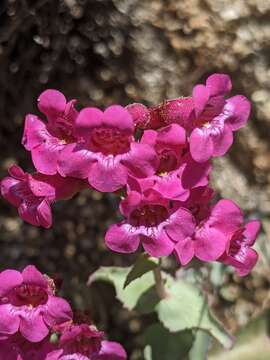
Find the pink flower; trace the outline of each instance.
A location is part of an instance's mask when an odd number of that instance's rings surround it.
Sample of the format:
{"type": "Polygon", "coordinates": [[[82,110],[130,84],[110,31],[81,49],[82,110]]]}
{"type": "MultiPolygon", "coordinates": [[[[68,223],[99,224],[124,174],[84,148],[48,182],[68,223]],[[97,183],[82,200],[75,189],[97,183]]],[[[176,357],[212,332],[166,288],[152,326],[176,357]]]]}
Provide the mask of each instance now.
{"type": "Polygon", "coordinates": [[[126,360],[126,355],[125,351],[120,344],[106,341],[102,341],[104,333],[99,331],[93,325],[83,324],[76,325],[74,324],[64,330],[60,338],[58,349],[52,352],[47,356],[46,360],[70,360],[68,359],[77,360],[126,360]]]}
{"type": "Polygon", "coordinates": [[[4,340],[0,340],[0,359],[7,360],[45,360],[47,355],[54,350],[55,346],[50,343],[48,338],[46,338],[40,342],[36,343],[30,342],[23,337],[17,332],[16,334],[9,337],[4,340]]]}
{"type": "Polygon", "coordinates": [[[141,143],[148,144],[155,148],[159,162],[156,174],[145,179],[141,179],[140,182],[142,189],[151,188],[162,194],[163,197],[174,200],[184,201],[188,198],[191,188],[201,186],[205,186],[208,182],[208,176],[212,167],[209,162],[202,163],[198,163],[193,160],[189,154],[186,139],[185,131],[179,124],[172,124],[166,127],[162,128],[157,131],[151,130],[146,130],[142,136],[141,143]]]}
{"type": "Polygon", "coordinates": [[[29,265],[21,273],[15,270],[6,270],[0,273],[0,336],[12,335],[18,332],[27,340],[33,342],[39,342],[48,336],[49,328],[57,324],[67,321],[72,318],[72,312],[68,303],[63,299],[55,296],[54,286],[53,281],[46,276],[41,274],[33,265],[29,265]]]}
{"type": "Polygon", "coordinates": [[[94,356],[92,360],[126,360],[127,356],[126,352],[123,347],[119,343],[110,341],[103,340],[101,343],[101,349],[98,355],[94,356]]]}
{"type": "Polygon", "coordinates": [[[212,200],[214,196],[214,192],[212,188],[211,189],[208,185],[206,186],[202,186],[191,189],[189,198],[183,203],[182,204],[183,207],[188,209],[192,214],[196,220],[197,223],[209,217],[211,210],[211,200],[212,200]]]}
{"type": "Polygon", "coordinates": [[[9,168],[10,176],[5,178],[1,181],[1,195],[14,206],[18,208],[19,216],[25,221],[33,225],[48,228],[52,225],[52,215],[50,206],[53,201],[57,200],[66,199],[72,196],[84,186],[82,182],[76,179],[67,178],[63,178],[58,174],[51,176],[44,175],[39,173],[30,174],[23,171],[20,167],[14,165],[9,168]]]}
{"type": "Polygon", "coordinates": [[[137,103],[133,103],[126,106],[125,108],[129,113],[131,116],[133,120],[135,127],[141,129],[147,129],[150,124],[150,113],[146,106],[142,105],[144,104],[137,103]]]}
{"type": "Polygon", "coordinates": [[[260,227],[260,223],[257,219],[249,222],[244,226],[236,230],[231,236],[229,245],[225,252],[218,261],[220,261],[235,268],[239,276],[244,276],[250,273],[253,268],[256,264],[258,259],[258,255],[256,251],[251,248],[254,244],[256,240],[260,227]]]}
{"type": "Polygon", "coordinates": [[[191,213],[187,210],[179,207],[179,202],[167,200],[156,191],[149,189],[141,193],[137,189],[133,191],[131,187],[127,197],[120,202],[120,210],[126,219],[121,222],[110,227],[105,236],[105,240],[107,245],[111,250],[122,253],[128,253],[135,252],[138,248],[141,241],[144,250],[152,256],[159,257],[168,255],[173,251],[175,244],[179,238],[184,237],[193,229],[193,218],[191,213]]]}
{"type": "Polygon", "coordinates": [[[45,123],[36,116],[30,114],[26,116],[24,132],[22,142],[27,151],[31,151],[32,159],[35,168],[41,173],[48,175],[53,175],[57,173],[57,162],[60,152],[64,149],[67,144],[77,141],[74,126],[74,122],[78,114],[74,107],[75,99],[68,102],[62,93],[56,90],[45,90],[40,96],[38,100],[38,108],[47,118],[47,122],[45,123]]]}
{"type": "Polygon", "coordinates": [[[134,125],[131,117],[127,110],[120,106],[115,105],[106,109],[104,113],[100,110],[96,108],[86,108],[81,111],[75,123],[76,134],[83,140],[80,142],[67,145],[60,155],[58,170],[62,176],[72,176],[78,178],[84,179],[88,178],[89,184],[96,189],[103,192],[113,192],[126,185],[128,174],[132,174],[137,177],[145,177],[154,173],[156,164],[156,155],[154,150],[149,145],[136,143],[133,137],[134,125]]]}
{"type": "Polygon", "coordinates": [[[138,128],[145,129],[159,129],[163,127],[167,126],[173,123],[177,123],[182,126],[186,129],[188,129],[190,117],[193,111],[194,106],[192,98],[181,98],[166,100],[159,104],[148,108],[142,104],[138,103],[134,103],[127,106],[126,108],[130,113],[132,117],[134,122],[138,128]]]}
{"type": "Polygon", "coordinates": [[[206,85],[197,85],[193,90],[194,111],[191,118],[191,132],[189,140],[190,144],[190,151],[193,158],[199,162],[204,162],[213,156],[221,156],[225,154],[233,143],[233,132],[241,128],[246,122],[250,113],[250,103],[244,96],[238,95],[225,100],[225,95],[229,93],[232,86],[229,76],[221,74],[212,74],[206,81],[206,85]]]}
{"type": "Polygon", "coordinates": [[[243,216],[241,211],[235,203],[229,200],[220,200],[212,209],[209,215],[203,220],[193,217],[192,224],[188,229],[190,231],[183,234],[178,232],[177,236],[178,240],[177,244],[175,246],[175,252],[179,261],[183,266],[188,264],[194,256],[200,260],[205,261],[216,261],[226,250],[230,240],[231,234],[238,229],[242,222],[243,216]]]}

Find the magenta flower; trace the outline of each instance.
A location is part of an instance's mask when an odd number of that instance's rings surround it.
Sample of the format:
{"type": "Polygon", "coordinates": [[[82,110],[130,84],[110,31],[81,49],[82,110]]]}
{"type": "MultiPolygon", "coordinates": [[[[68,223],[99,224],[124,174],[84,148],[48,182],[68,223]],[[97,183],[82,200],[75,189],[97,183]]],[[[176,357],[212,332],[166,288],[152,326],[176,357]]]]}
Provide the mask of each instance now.
{"type": "Polygon", "coordinates": [[[56,324],[62,323],[72,318],[72,312],[68,303],[63,299],[55,296],[54,284],[52,280],[46,276],[41,274],[34,266],[30,265],[25,268],[21,273],[15,270],[6,270],[0,273],[0,336],[12,335],[18,332],[27,340],[33,342],[38,342],[47,337],[50,328],[56,324]]]}
{"type": "Polygon", "coordinates": [[[78,114],[74,107],[75,99],[68,102],[62,93],[56,90],[45,90],[40,96],[38,100],[38,108],[47,118],[47,122],[44,122],[36,116],[30,114],[26,116],[24,132],[22,142],[27,151],[31,151],[32,159],[34,166],[40,173],[48,175],[53,175],[57,173],[57,162],[60,152],[65,148],[66,144],[74,143],[77,140],[74,128],[74,122],[78,114]]]}
{"type": "Polygon", "coordinates": [[[127,110],[120,106],[115,105],[106,109],[104,113],[100,110],[96,108],[87,108],[82,110],[75,122],[75,126],[76,134],[82,139],[81,142],[66,145],[60,156],[58,163],[58,171],[63,176],[72,176],[78,178],[84,179],[88,178],[89,184],[96,189],[103,192],[113,192],[126,185],[128,174],[131,174],[137,177],[145,177],[153,174],[156,166],[156,155],[154,150],[148,145],[135,142],[133,137],[134,125],[131,117],[127,110]]]}
{"type": "Polygon", "coordinates": [[[200,260],[205,261],[215,261],[225,252],[228,246],[232,233],[238,229],[242,222],[243,216],[241,211],[235,203],[229,200],[220,200],[212,209],[209,215],[203,220],[193,217],[192,222],[192,226],[186,229],[190,230],[184,234],[178,232],[177,236],[178,241],[175,247],[175,252],[179,261],[183,266],[188,264],[194,256],[200,260]]]}
{"type": "Polygon", "coordinates": [[[110,360],[126,360],[126,355],[125,351],[120,344],[103,341],[104,333],[97,330],[93,325],[83,324],[76,325],[74,324],[64,330],[60,338],[58,348],[57,350],[53,351],[47,356],[46,360],[110,360]]]}
{"type": "Polygon", "coordinates": [[[18,333],[15,334],[3,340],[0,340],[0,359],[7,360],[46,360],[46,356],[56,348],[49,341],[48,337],[40,342],[36,343],[30,342],[23,337],[18,333]]]}
{"type": "Polygon", "coordinates": [[[196,220],[197,223],[205,219],[210,215],[211,209],[211,200],[212,200],[214,196],[214,192],[212,188],[211,189],[208,185],[206,186],[202,186],[191,189],[189,198],[182,205],[183,207],[188,209],[192,214],[196,220]]]}
{"type": "Polygon", "coordinates": [[[109,341],[103,340],[101,343],[101,347],[100,351],[97,355],[93,357],[93,360],[125,360],[127,359],[127,355],[125,350],[122,346],[122,345],[116,342],[109,341]]]}
{"type": "Polygon", "coordinates": [[[175,244],[179,238],[184,237],[189,234],[193,225],[193,218],[191,213],[187,210],[179,207],[179,202],[167,200],[154,190],[148,189],[142,193],[132,190],[128,192],[128,196],[120,204],[120,210],[122,214],[126,219],[119,223],[111,226],[108,230],[105,236],[105,241],[108,247],[112,250],[121,253],[129,253],[134,252],[138,249],[140,242],[147,253],[155,257],[167,256],[173,251],[175,244]]]}
{"type": "Polygon", "coordinates": [[[159,163],[156,174],[145,179],[139,180],[142,189],[151,188],[162,194],[162,196],[169,199],[183,201],[187,200],[191,189],[200,186],[204,186],[208,184],[208,176],[212,167],[209,162],[202,163],[198,163],[193,160],[190,155],[187,147],[185,130],[179,124],[172,124],[166,127],[161,128],[157,131],[151,130],[146,130],[143,135],[141,141],[142,143],[151,145],[155,150],[157,154],[159,163]]]}
{"type": "Polygon", "coordinates": [[[177,123],[187,129],[189,128],[189,121],[194,108],[193,100],[190,96],[185,98],[181,97],[176,99],[166,100],[159,104],[148,108],[142,104],[138,103],[134,103],[127,106],[126,108],[130,113],[132,117],[134,122],[138,128],[145,129],[159,129],[163,127],[167,126],[173,123],[177,123]]]}
{"type": "Polygon", "coordinates": [[[221,156],[225,154],[233,143],[233,132],[241,128],[246,122],[250,113],[250,103],[244,96],[238,95],[225,100],[225,95],[229,93],[232,86],[229,76],[221,74],[212,74],[206,81],[206,85],[197,85],[193,90],[194,111],[190,120],[190,129],[191,133],[189,138],[191,155],[197,162],[204,162],[213,156],[221,156]]]}
{"type": "Polygon", "coordinates": [[[149,127],[150,123],[150,113],[146,106],[140,103],[134,103],[126,106],[125,109],[128,111],[132,118],[134,123],[135,127],[141,129],[146,129],[149,127]]]}
{"type": "Polygon", "coordinates": [[[10,176],[3,179],[0,186],[2,196],[14,206],[18,208],[19,216],[25,221],[33,225],[48,228],[52,225],[52,215],[50,206],[54,200],[59,200],[66,199],[71,197],[78,191],[82,189],[84,185],[79,179],[63,178],[58,174],[51,176],[44,175],[39,173],[30,174],[23,171],[20,167],[14,165],[9,168],[10,176]]]}
{"type": "Polygon", "coordinates": [[[245,276],[250,273],[253,268],[256,264],[258,259],[258,255],[256,251],[251,248],[254,244],[256,240],[260,227],[260,223],[257,219],[249,222],[244,226],[236,230],[231,236],[229,246],[225,252],[219,260],[225,264],[233,266],[236,270],[237,274],[241,276],[245,276]]]}

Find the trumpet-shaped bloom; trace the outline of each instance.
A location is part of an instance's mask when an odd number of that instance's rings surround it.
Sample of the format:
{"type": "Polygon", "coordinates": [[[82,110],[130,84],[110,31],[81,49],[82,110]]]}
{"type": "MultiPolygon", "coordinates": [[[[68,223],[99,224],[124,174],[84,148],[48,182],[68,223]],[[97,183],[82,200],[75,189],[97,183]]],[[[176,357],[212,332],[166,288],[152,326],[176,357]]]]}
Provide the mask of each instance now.
{"type": "Polygon", "coordinates": [[[194,256],[200,260],[205,261],[216,261],[226,250],[230,241],[230,238],[233,232],[237,230],[241,224],[243,215],[238,206],[233,202],[229,200],[220,200],[212,209],[209,215],[204,220],[193,218],[193,226],[189,226],[189,232],[184,235],[183,237],[181,233],[178,233],[178,241],[175,247],[175,252],[179,261],[183,266],[188,264],[194,256]]]}
{"type": "Polygon", "coordinates": [[[258,255],[256,251],[252,248],[256,240],[260,227],[260,222],[257,220],[252,220],[245,225],[236,230],[231,236],[229,245],[225,252],[219,260],[220,261],[235,268],[239,276],[244,276],[250,273],[250,272],[256,264],[258,259],[258,255]]]}
{"type": "Polygon", "coordinates": [[[177,124],[170,124],[172,125],[162,128],[157,131],[151,130],[146,130],[143,135],[141,141],[142,143],[151,145],[155,150],[157,154],[159,163],[156,174],[145,179],[141,179],[140,182],[142,189],[151,188],[162,194],[162,196],[169,199],[183,201],[187,200],[191,189],[195,187],[208,185],[208,176],[212,167],[209,162],[202,163],[198,163],[193,160],[189,154],[186,139],[186,133],[183,127],[177,124]]]}
{"type": "Polygon", "coordinates": [[[156,257],[167,256],[173,251],[175,244],[179,238],[187,236],[193,228],[193,218],[190,212],[185,209],[179,207],[179,202],[167,200],[154,190],[149,189],[142,192],[132,190],[128,192],[128,196],[120,203],[120,210],[126,219],[121,222],[110,227],[105,236],[105,240],[107,245],[111,250],[122,253],[130,253],[136,251],[141,243],[145,251],[152,256],[156,257]]]}
{"type": "Polygon", "coordinates": [[[57,173],[57,162],[59,155],[66,145],[77,141],[74,126],[74,122],[78,114],[78,113],[74,107],[76,101],[74,100],[67,102],[65,97],[60,91],[50,89],[43,92],[38,99],[38,108],[47,117],[47,122],[44,122],[36,116],[31,114],[27,115],[25,120],[25,124],[22,142],[27,151],[31,151],[32,159],[35,168],[41,173],[48,175],[53,175],[57,173]]]}
{"type": "Polygon", "coordinates": [[[87,178],[91,186],[100,191],[105,192],[113,192],[126,185],[128,174],[132,174],[137,177],[144,177],[154,174],[157,159],[154,149],[148,145],[135,142],[133,137],[134,127],[133,121],[128,111],[122,107],[114,105],[106,109],[104,113],[100,110],[96,108],[87,108],[82,110],[75,122],[76,133],[82,140],[81,142],[67,145],[61,153],[58,163],[58,170],[61,175],[66,176],[71,176],[83,179],[87,178]]]}
{"type": "Polygon", "coordinates": [[[47,356],[46,360],[110,360],[126,360],[126,352],[120,344],[103,340],[103,332],[98,331],[93,325],[83,324],[76,325],[74,324],[64,330],[60,338],[58,348],[57,350],[53,351],[47,356]]]}
{"type": "Polygon", "coordinates": [[[229,76],[221,74],[214,74],[207,78],[206,85],[198,85],[194,87],[192,96],[194,105],[194,109],[190,123],[191,127],[191,132],[189,140],[190,144],[190,151],[193,158],[199,162],[204,162],[213,156],[221,156],[225,154],[233,143],[233,132],[241,128],[247,122],[250,112],[250,103],[244,96],[238,95],[225,100],[225,95],[229,93],[232,86],[229,76]]]}
{"type": "Polygon", "coordinates": [[[12,335],[18,332],[26,339],[31,342],[39,342],[47,337],[50,328],[56,324],[62,323],[72,318],[72,312],[68,303],[63,299],[55,296],[54,286],[53,281],[46,276],[42,274],[33,266],[29,265],[21,272],[14,270],[6,270],[0,273],[0,335],[5,336],[12,335]]]}
{"type": "Polygon", "coordinates": [[[1,195],[14,206],[18,208],[19,216],[25,221],[33,225],[48,228],[52,225],[52,215],[50,206],[53,201],[58,200],[66,199],[72,196],[83,187],[83,183],[77,179],[67,178],[62,178],[59,174],[49,176],[38,173],[30,174],[23,171],[20,167],[14,165],[10,167],[9,172],[10,176],[5,178],[1,182],[1,195]]]}
{"type": "Polygon", "coordinates": [[[36,343],[30,342],[23,337],[18,333],[14,335],[10,336],[6,339],[0,340],[0,359],[7,360],[46,360],[47,355],[54,350],[55,346],[49,342],[49,338],[46,338],[40,342],[36,343]]]}

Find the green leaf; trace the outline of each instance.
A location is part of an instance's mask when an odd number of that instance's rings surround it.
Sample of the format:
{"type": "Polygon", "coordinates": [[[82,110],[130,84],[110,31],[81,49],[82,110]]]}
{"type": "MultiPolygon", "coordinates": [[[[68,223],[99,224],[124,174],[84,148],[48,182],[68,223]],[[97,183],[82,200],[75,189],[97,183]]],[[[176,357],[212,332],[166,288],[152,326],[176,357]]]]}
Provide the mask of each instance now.
{"type": "Polygon", "coordinates": [[[135,309],[136,310],[142,314],[147,314],[151,313],[155,311],[156,306],[160,300],[160,299],[157,293],[155,286],[152,286],[152,287],[142,294],[137,303],[135,309]]]}
{"type": "Polygon", "coordinates": [[[189,360],[207,360],[208,356],[208,351],[211,339],[210,335],[204,331],[200,330],[196,330],[194,336],[195,339],[189,354],[189,360]]]}
{"type": "Polygon", "coordinates": [[[192,345],[193,340],[192,331],[183,331],[175,333],[171,333],[159,323],[158,323],[151,326],[145,331],[144,336],[145,345],[144,356],[146,360],[177,360],[181,359],[184,360],[188,354],[192,345]]]}
{"type": "Polygon", "coordinates": [[[143,275],[139,278],[135,280],[131,283],[124,289],[124,284],[126,280],[127,276],[131,269],[131,267],[101,267],[89,277],[88,284],[89,285],[96,281],[103,281],[111,283],[115,287],[116,293],[116,297],[123,303],[124,307],[130,310],[134,309],[140,297],[150,288],[154,285],[154,277],[151,271],[143,275]]]}
{"type": "Polygon", "coordinates": [[[176,280],[169,279],[166,283],[166,287],[169,295],[167,298],[162,300],[157,304],[156,309],[159,318],[163,325],[172,332],[176,332],[188,329],[199,329],[207,331],[212,336],[218,340],[225,348],[231,348],[233,343],[232,339],[210,312],[208,308],[207,300],[196,287],[181,280],[174,281],[176,280]]]}
{"type": "Polygon", "coordinates": [[[127,276],[124,284],[124,288],[128,286],[131,282],[139,278],[146,273],[153,270],[154,269],[158,266],[158,260],[157,258],[149,257],[148,254],[144,253],[139,255],[135,263],[131,269],[127,276]]]}

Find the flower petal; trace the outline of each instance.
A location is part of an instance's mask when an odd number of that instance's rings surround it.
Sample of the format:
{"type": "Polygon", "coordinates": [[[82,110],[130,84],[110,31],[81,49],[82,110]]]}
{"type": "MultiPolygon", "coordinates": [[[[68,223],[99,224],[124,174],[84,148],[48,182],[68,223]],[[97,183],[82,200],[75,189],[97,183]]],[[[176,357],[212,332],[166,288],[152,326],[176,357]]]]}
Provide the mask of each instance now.
{"type": "Polygon", "coordinates": [[[45,199],[38,205],[37,210],[37,216],[40,226],[44,227],[45,228],[50,228],[52,225],[52,214],[51,210],[50,205],[47,199],[45,199]]]}
{"type": "Polygon", "coordinates": [[[38,342],[42,340],[48,335],[49,331],[47,327],[44,322],[42,315],[38,313],[34,310],[21,314],[20,327],[20,331],[23,336],[24,337],[31,342],[38,342]]]}
{"type": "Polygon", "coordinates": [[[41,94],[38,99],[38,106],[39,110],[43,113],[51,120],[61,114],[65,111],[66,103],[66,99],[64,95],[60,92],[56,90],[52,89],[48,89],[41,93],[41,94]]]}
{"type": "Polygon", "coordinates": [[[186,238],[178,242],[175,247],[175,253],[178,260],[182,266],[184,266],[188,264],[192,259],[194,256],[194,241],[189,237],[186,238]]]}
{"type": "Polygon", "coordinates": [[[235,266],[236,272],[237,272],[239,276],[245,276],[249,274],[256,264],[258,260],[258,255],[256,251],[254,249],[248,248],[246,252],[246,256],[244,261],[241,265],[235,266]]]}
{"type": "MultiPolygon", "coordinates": [[[[174,248],[174,246],[173,242],[168,236],[165,230],[163,229],[159,231],[155,231],[151,236],[148,236],[142,235],[142,244],[144,249],[150,256],[157,257],[167,256],[171,254],[174,248]]],[[[150,231],[147,232],[150,234],[150,231]]]]}
{"type": "Polygon", "coordinates": [[[7,340],[4,340],[0,341],[0,359],[7,360],[25,360],[20,357],[18,357],[18,352],[12,341],[7,340]]]}
{"type": "Polygon", "coordinates": [[[213,228],[207,227],[209,226],[205,226],[196,233],[194,242],[195,256],[203,261],[214,261],[218,259],[224,252],[226,248],[228,241],[227,237],[221,232],[213,228]]]}
{"type": "Polygon", "coordinates": [[[149,111],[147,108],[147,107],[142,104],[138,103],[134,103],[126,106],[125,108],[129,113],[131,116],[136,127],[143,129],[146,128],[150,120],[150,116],[149,111]]]}
{"type": "Polygon", "coordinates": [[[56,197],[56,190],[54,185],[52,184],[54,183],[53,179],[58,177],[57,176],[57,175],[53,176],[49,176],[38,173],[34,173],[33,175],[29,175],[28,178],[28,184],[33,194],[38,197],[45,197],[49,198],[53,201],[56,197]]]}
{"type": "Polygon", "coordinates": [[[167,175],[162,177],[156,176],[154,181],[153,188],[155,190],[161,194],[165,198],[174,200],[185,201],[188,199],[190,193],[189,190],[183,188],[181,184],[181,182],[178,176],[176,176],[176,173],[170,173],[167,175]]]}
{"type": "Polygon", "coordinates": [[[84,144],[70,144],[65,146],[58,159],[58,172],[64,177],[69,176],[81,179],[85,179],[88,177],[90,169],[95,158],[93,153],[90,151],[88,151],[84,144]]]}
{"type": "Polygon", "coordinates": [[[249,222],[245,225],[245,227],[244,234],[247,240],[246,244],[247,243],[250,246],[252,246],[255,242],[259,231],[261,226],[261,224],[259,220],[253,220],[249,222]]]}
{"type": "Polygon", "coordinates": [[[155,151],[152,147],[147,144],[131,143],[131,148],[129,152],[122,158],[121,163],[125,165],[128,168],[131,175],[137,177],[142,178],[147,177],[154,174],[159,162],[155,151]]]}
{"type": "Polygon", "coordinates": [[[225,74],[214,74],[210,76],[209,76],[207,80],[206,81],[206,86],[209,91],[210,96],[212,96],[225,95],[231,91],[232,87],[232,85],[231,80],[229,76],[225,74]]]}
{"type": "Polygon", "coordinates": [[[127,134],[133,134],[134,129],[134,125],[133,120],[128,110],[121,106],[117,105],[113,105],[109,107],[104,111],[103,122],[106,126],[113,127],[118,129],[122,132],[126,133],[127,134]]]}
{"type": "Polygon", "coordinates": [[[32,160],[34,165],[37,170],[43,174],[49,175],[53,175],[57,173],[57,161],[61,151],[65,145],[61,144],[57,138],[52,138],[47,142],[43,143],[31,150],[32,160]]]}
{"type": "Polygon", "coordinates": [[[43,288],[47,289],[48,283],[48,282],[43,274],[37,270],[37,268],[33,265],[27,265],[22,272],[23,282],[27,284],[33,284],[43,288]]]}
{"type": "Polygon", "coordinates": [[[13,307],[9,304],[2,304],[4,305],[0,305],[0,334],[3,335],[11,335],[17,332],[19,327],[20,321],[20,320],[19,316],[15,315],[13,307]]]}
{"type": "Polygon", "coordinates": [[[190,152],[192,157],[195,161],[200,162],[200,163],[205,162],[210,159],[213,154],[214,148],[210,129],[209,129],[205,127],[203,128],[195,128],[192,132],[189,140],[190,144],[190,152]]]}
{"type": "Polygon", "coordinates": [[[19,216],[25,221],[30,224],[34,226],[40,226],[40,223],[37,214],[37,207],[39,204],[38,202],[34,202],[30,204],[31,203],[22,202],[18,209],[19,216]]]}
{"type": "Polygon", "coordinates": [[[123,222],[121,223],[110,226],[105,236],[105,241],[107,246],[112,250],[116,252],[123,253],[131,253],[135,252],[138,248],[140,243],[140,237],[136,231],[136,229],[130,225],[123,222]]]}
{"type": "Polygon", "coordinates": [[[0,297],[3,297],[14,288],[22,284],[23,280],[21,273],[15,270],[9,269],[5,270],[0,273],[0,297]]]}
{"type": "Polygon", "coordinates": [[[224,110],[225,117],[227,115],[226,123],[230,126],[231,130],[235,131],[239,129],[244,126],[248,119],[250,114],[251,109],[251,105],[249,101],[248,101],[246,97],[239,95],[227,99],[225,107],[224,110]]]}
{"type": "Polygon", "coordinates": [[[182,167],[180,172],[181,176],[180,177],[182,185],[184,189],[191,189],[195,187],[205,186],[208,184],[209,180],[209,175],[212,167],[210,162],[209,161],[203,162],[195,162],[189,154],[185,157],[184,164],[182,167]]]}
{"type": "Polygon", "coordinates": [[[27,179],[27,175],[20,166],[13,164],[15,165],[11,165],[8,169],[8,171],[10,175],[11,176],[17,180],[21,180],[23,181],[27,179]]]}
{"type": "Polygon", "coordinates": [[[210,95],[209,91],[206,86],[200,84],[195,86],[192,93],[192,97],[194,102],[195,113],[197,117],[202,113],[209,99],[210,95]]]}
{"type": "Polygon", "coordinates": [[[88,107],[90,108],[85,108],[81,110],[75,122],[76,134],[77,136],[85,138],[88,138],[90,133],[93,128],[99,127],[102,125],[103,113],[100,109],[92,107],[88,107]]]}
{"type": "Polygon", "coordinates": [[[1,195],[10,203],[14,206],[17,207],[21,204],[22,200],[18,193],[18,190],[22,188],[21,182],[17,180],[10,177],[5,177],[1,182],[0,184],[1,188],[1,195]]]}
{"type": "Polygon", "coordinates": [[[153,147],[154,147],[157,141],[158,132],[154,130],[145,130],[143,133],[143,134],[140,141],[141,144],[147,144],[153,147]]]}
{"type": "Polygon", "coordinates": [[[28,114],[25,119],[25,122],[23,135],[22,140],[22,144],[26,149],[26,150],[30,151],[37,146],[45,142],[49,142],[50,138],[52,138],[52,136],[48,131],[45,123],[38,118],[37,116],[30,114],[28,114]]]}
{"type": "Polygon", "coordinates": [[[210,217],[207,223],[211,226],[216,228],[224,233],[229,236],[235,231],[240,228],[243,222],[243,215],[241,210],[233,201],[225,199],[221,199],[223,200],[218,201],[212,209],[210,217]]]}
{"type": "Polygon", "coordinates": [[[120,210],[123,215],[127,217],[131,214],[132,211],[136,209],[142,200],[142,195],[136,191],[129,191],[127,197],[120,202],[120,210]]]}
{"type": "Polygon", "coordinates": [[[90,185],[99,191],[104,192],[113,192],[123,187],[127,183],[127,179],[128,173],[125,167],[114,157],[108,156],[102,156],[97,162],[92,164],[89,172],[88,179],[90,185]]]}
{"type": "Polygon", "coordinates": [[[181,126],[177,124],[172,124],[170,125],[160,129],[157,133],[157,143],[162,143],[167,144],[171,146],[175,146],[184,145],[186,141],[186,134],[185,129],[181,126]]]}
{"type": "Polygon", "coordinates": [[[165,228],[167,233],[173,241],[177,242],[182,241],[186,238],[193,235],[196,225],[195,219],[194,219],[192,214],[187,210],[183,208],[180,208],[174,213],[170,216],[170,222],[165,228]]]}
{"type": "Polygon", "coordinates": [[[127,355],[124,349],[120,344],[116,342],[108,341],[104,340],[101,344],[101,349],[98,355],[94,356],[94,360],[125,360],[127,359],[127,355]]]}
{"type": "Polygon", "coordinates": [[[72,319],[73,314],[70,306],[67,301],[59,297],[51,296],[50,295],[47,304],[47,310],[44,314],[43,316],[46,323],[49,327],[52,327],[56,325],[61,324],[68,321],[72,319]]]}
{"type": "Polygon", "coordinates": [[[225,125],[222,131],[218,133],[212,134],[213,148],[213,156],[222,156],[228,151],[231,146],[233,142],[233,134],[231,129],[225,124],[225,125]]]}

